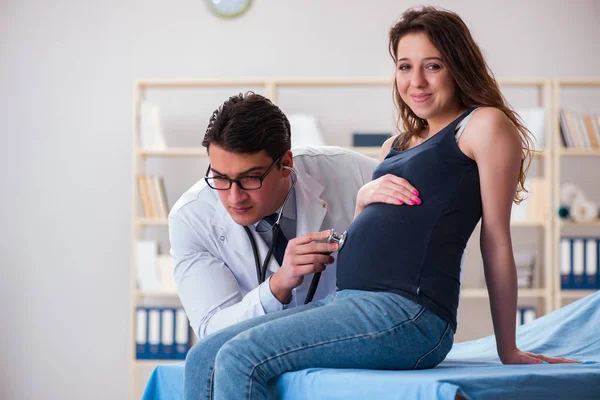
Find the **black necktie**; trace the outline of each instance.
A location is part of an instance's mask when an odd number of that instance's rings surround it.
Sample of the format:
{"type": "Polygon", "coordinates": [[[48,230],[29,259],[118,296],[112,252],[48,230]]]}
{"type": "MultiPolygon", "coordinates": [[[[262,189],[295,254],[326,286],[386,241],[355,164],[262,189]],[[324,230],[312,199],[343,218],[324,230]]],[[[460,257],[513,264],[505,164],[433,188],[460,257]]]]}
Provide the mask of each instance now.
{"type": "MultiPolygon", "coordinates": [[[[277,236],[275,244],[274,253],[275,258],[281,267],[283,260],[284,256],[286,247],[287,247],[288,241],[279,225],[279,232],[277,236]]],[[[277,220],[278,214],[276,213],[265,217],[264,219],[272,228],[277,220]]],[[[273,229],[273,235],[275,232],[273,229]]]]}

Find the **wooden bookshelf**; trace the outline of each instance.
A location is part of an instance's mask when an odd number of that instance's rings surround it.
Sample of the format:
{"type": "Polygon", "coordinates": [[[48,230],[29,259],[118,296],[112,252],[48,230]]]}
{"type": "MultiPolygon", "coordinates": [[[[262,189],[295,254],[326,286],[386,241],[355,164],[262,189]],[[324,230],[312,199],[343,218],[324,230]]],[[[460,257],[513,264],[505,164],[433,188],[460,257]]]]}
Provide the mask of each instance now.
{"type": "MultiPolygon", "coordinates": [[[[560,179],[560,161],[562,157],[600,156],[600,151],[585,149],[564,149],[560,143],[558,127],[558,93],[563,86],[570,85],[585,87],[592,85],[600,86],[600,79],[563,79],[559,80],[516,78],[497,80],[501,87],[524,87],[536,90],[537,106],[544,108],[546,116],[546,145],[544,150],[533,153],[537,163],[541,163],[548,186],[549,209],[547,217],[537,221],[513,221],[510,226],[516,229],[533,229],[540,238],[538,252],[544,261],[538,264],[540,277],[539,288],[529,289],[519,288],[519,299],[536,298],[543,304],[543,310],[538,310],[538,317],[561,306],[561,298],[568,299],[582,295],[585,291],[560,291],[558,246],[561,228],[569,224],[558,220],[556,213],[558,186],[560,179]]],[[[135,84],[134,97],[132,169],[133,194],[131,229],[131,245],[134,250],[136,241],[148,227],[167,229],[168,219],[142,218],[140,213],[136,177],[145,173],[147,160],[157,158],[207,157],[206,149],[202,147],[172,148],[161,150],[140,149],[140,105],[147,90],[191,89],[200,90],[207,88],[260,88],[274,103],[278,103],[279,91],[283,88],[322,88],[377,87],[392,87],[392,78],[283,78],[269,78],[200,80],[140,80],[135,84]]],[[[136,381],[139,368],[166,362],[179,362],[179,360],[135,360],[135,309],[138,304],[148,298],[171,300],[178,296],[173,293],[137,290],[136,286],[135,255],[132,250],[130,274],[131,287],[130,350],[130,398],[135,399],[140,398],[142,388],[137,387],[136,381]]],[[[487,299],[487,289],[467,289],[461,291],[461,299],[487,299]]],[[[371,157],[379,157],[379,147],[349,147],[371,157]]],[[[596,221],[590,226],[600,226],[600,221],[596,221]]]]}
{"type": "MultiPolygon", "coordinates": [[[[552,158],[553,180],[553,210],[557,210],[560,205],[560,192],[562,165],[563,159],[567,157],[597,157],[600,163],[600,148],[564,147],[561,139],[560,112],[562,108],[561,103],[561,91],[567,88],[597,88],[600,94],[600,78],[563,78],[552,80],[553,97],[552,102],[553,111],[552,134],[555,151],[552,158]]],[[[600,238],[600,218],[587,222],[577,222],[560,219],[555,211],[553,215],[554,227],[553,231],[554,257],[554,294],[555,308],[559,308],[564,304],[563,300],[575,300],[587,296],[596,290],[561,289],[560,270],[560,241],[564,228],[574,228],[581,227],[592,228],[600,238]]]]}

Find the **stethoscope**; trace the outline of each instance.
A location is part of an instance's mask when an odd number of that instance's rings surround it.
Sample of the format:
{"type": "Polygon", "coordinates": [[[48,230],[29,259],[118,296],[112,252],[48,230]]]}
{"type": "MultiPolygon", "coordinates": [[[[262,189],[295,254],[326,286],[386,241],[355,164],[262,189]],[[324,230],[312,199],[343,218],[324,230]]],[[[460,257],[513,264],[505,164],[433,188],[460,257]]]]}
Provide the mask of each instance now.
{"type": "MultiPolygon", "coordinates": [[[[275,223],[272,228],[273,232],[272,243],[262,264],[260,263],[258,249],[253,235],[248,226],[243,226],[249,238],[253,253],[256,268],[256,272],[259,284],[262,284],[266,279],[266,273],[269,262],[273,254],[278,237],[281,230],[280,225],[280,221],[281,217],[292,191],[295,187],[297,180],[297,173],[293,168],[285,166],[283,168],[292,172],[291,176],[291,184],[275,223]]],[[[307,304],[311,302],[317,289],[321,274],[321,272],[315,272],[305,299],[304,304],[307,304]]],[[[342,248],[347,236],[347,231],[340,234],[336,232],[332,228],[330,235],[325,241],[329,243],[339,243],[338,252],[342,248]]]]}

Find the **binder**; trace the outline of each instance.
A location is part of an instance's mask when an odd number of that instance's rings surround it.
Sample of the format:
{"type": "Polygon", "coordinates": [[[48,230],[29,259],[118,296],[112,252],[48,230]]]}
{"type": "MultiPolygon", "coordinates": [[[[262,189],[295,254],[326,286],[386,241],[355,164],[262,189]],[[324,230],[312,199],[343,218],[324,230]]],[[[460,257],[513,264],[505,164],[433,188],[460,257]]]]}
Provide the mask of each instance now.
{"type": "Polygon", "coordinates": [[[148,358],[148,344],[147,339],[148,325],[147,310],[141,306],[136,309],[136,359],[144,359],[148,358]]]}
{"type": "Polygon", "coordinates": [[[533,308],[527,308],[523,310],[523,323],[526,324],[532,321],[536,318],[536,310],[533,308]]]}
{"type": "Polygon", "coordinates": [[[596,242],[596,263],[597,267],[596,278],[596,289],[600,289],[600,240],[599,238],[596,242]]]}
{"type": "Polygon", "coordinates": [[[519,307],[517,308],[516,317],[516,325],[517,327],[523,325],[532,321],[536,318],[536,309],[533,307],[519,307]]]}
{"type": "Polygon", "coordinates": [[[180,309],[176,309],[175,336],[175,359],[185,359],[189,346],[190,339],[189,334],[189,325],[187,317],[183,309],[179,308],[180,309]]]}
{"type": "Polygon", "coordinates": [[[161,314],[159,309],[151,308],[148,311],[148,359],[159,359],[160,357],[161,346],[160,337],[161,314]]]}
{"type": "Polygon", "coordinates": [[[572,261],[571,240],[568,238],[561,238],[560,243],[560,263],[561,285],[561,289],[572,289],[572,261]]]}
{"type": "Polygon", "coordinates": [[[585,262],[585,253],[584,239],[580,238],[573,238],[572,241],[572,257],[573,265],[572,263],[573,279],[573,289],[585,289],[584,279],[585,269],[584,260],[585,262]]]}
{"type": "Polygon", "coordinates": [[[175,309],[167,308],[161,309],[161,359],[175,359],[174,353],[175,353],[174,343],[175,321],[175,309]]]}
{"type": "Polygon", "coordinates": [[[599,240],[590,238],[586,240],[585,253],[585,277],[584,284],[586,289],[594,289],[598,287],[598,244],[599,240]]]}

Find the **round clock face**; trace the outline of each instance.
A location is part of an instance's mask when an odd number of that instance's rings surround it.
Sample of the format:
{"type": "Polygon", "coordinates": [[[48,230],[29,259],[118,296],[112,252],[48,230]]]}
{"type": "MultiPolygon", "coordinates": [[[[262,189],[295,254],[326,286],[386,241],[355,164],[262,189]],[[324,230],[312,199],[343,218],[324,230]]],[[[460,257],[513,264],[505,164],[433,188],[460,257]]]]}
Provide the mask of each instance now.
{"type": "Polygon", "coordinates": [[[233,17],[238,16],[244,13],[248,8],[250,6],[251,0],[206,0],[210,9],[219,16],[224,17],[233,17]]]}

